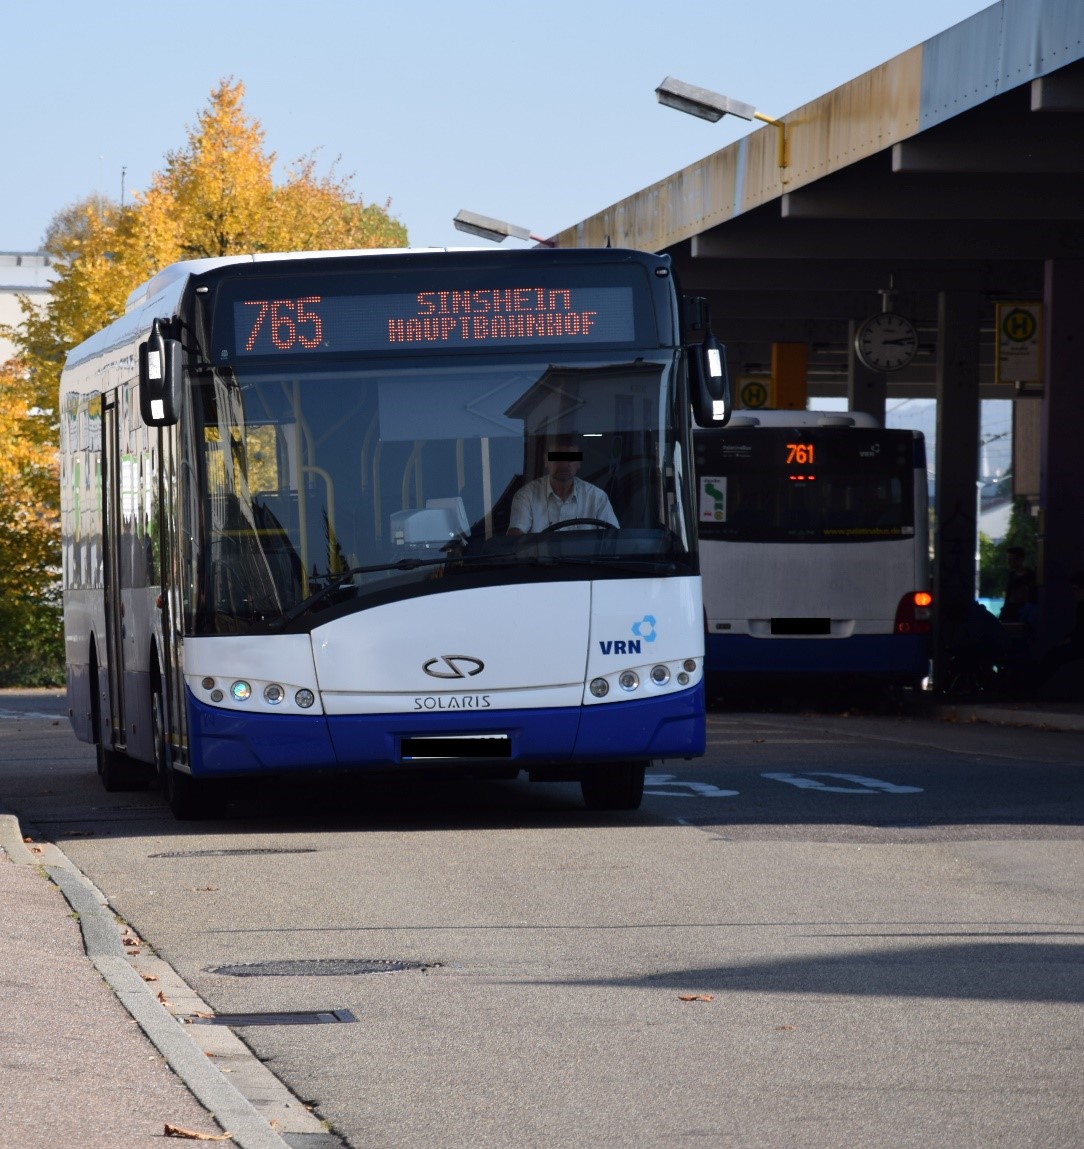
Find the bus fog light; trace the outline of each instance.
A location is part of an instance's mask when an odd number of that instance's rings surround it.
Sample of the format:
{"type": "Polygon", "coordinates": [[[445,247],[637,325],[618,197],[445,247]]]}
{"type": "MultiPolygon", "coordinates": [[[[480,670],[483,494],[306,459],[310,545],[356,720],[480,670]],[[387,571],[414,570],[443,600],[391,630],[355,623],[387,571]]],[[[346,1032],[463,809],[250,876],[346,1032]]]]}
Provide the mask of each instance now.
{"type": "Polygon", "coordinates": [[[210,698],[212,701],[217,703],[222,701],[224,697],[223,691],[219,689],[213,689],[210,694],[210,698]]]}
{"type": "Polygon", "coordinates": [[[315,698],[313,692],[307,689],[299,689],[295,695],[295,701],[298,706],[305,709],[310,708],[314,704],[315,698]]]}
{"type": "Polygon", "coordinates": [[[285,695],[285,691],[281,685],[274,683],[268,685],[264,688],[263,695],[265,700],[269,705],[276,706],[281,703],[285,695]]]}
{"type": "Polygon", "coordinates": [[[247,701],[251,695],[251,687],[249,683],[242,680],[238,680],[233,683],[230,689],[231,696],[236,701],[240,702],[247,701]]]}
{"type": "Polygon", "coordinates": [[[684,670],[690,674],[696,670],[696,661],[692,659],[686,659],[683,663],[684,670]]]}
{"type": "Polygon", "coordinates": [[[592,695],[598,698],[605,697],[609,691],[609,685],[605,678],[596,678],[591,681],[589,688],[592,695]]]}
{"type": "Polygon", "coordinates": [[[660,664],[653,667],[651,671],[651,679],[654,684],[658,686],[666,685],[670,680],[670,671],[668,667],[660,664]]]}
{"type": "Polygon", "coordinates": [[[683,686],[688,684],[689,680],[689,675],[683,671],[676,676],[676,680],[678,684],[683,686]]]}
{"type": "Polygon", "coordinates": [[[201,682],[202,687],[207,690],[211,690],[215,685],[215,680],[211,677],[208,676],[203,678],[201,682]]]}
{"type": "Polygon", "coordinates": [[[638,689],[640,683],[638,675],[633,671],[625,671],[620,676],[618,681],[622,689],[630,693],[638,689]]]}

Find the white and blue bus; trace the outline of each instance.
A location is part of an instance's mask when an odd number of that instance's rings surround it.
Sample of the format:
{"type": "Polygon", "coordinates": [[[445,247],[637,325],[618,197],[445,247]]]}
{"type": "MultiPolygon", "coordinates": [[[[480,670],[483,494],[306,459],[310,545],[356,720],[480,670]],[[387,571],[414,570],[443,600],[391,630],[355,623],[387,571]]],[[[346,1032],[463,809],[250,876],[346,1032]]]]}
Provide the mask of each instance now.
{"type": "Polygon", "coordinates": [[[237,256],[174,264],[131,294],[125,315],[70,352],[61,382],[64,611],[69,712],[77,737],[94,744],[107,790],[144,784],[157,774],[177,817],[199,816],[221,779],[319,772],[452,770],[578,781],[591,808],[635,808],[652,758],[698,756],[704,749],[703,633],[689,411],[725,418],[726,372],[712,339],[683,344],[683,314],[704,315],[679,297],[667,258],[627,251],[536,250],[504,253],[470,250],[237,256]],[[613,515],[556,516],[522,534],[508,532],[511,501],[518,487],[544,473],[546,446],[556,438],[584,481],[603,491],[613,515]]]}
{"type": "Polygon", "coordinates": [[[855,413],[769,410],[737,412],[724,429],[696,429],[694,442],[708,675],[724,690],[734,684],[775,686],[785,678],[804,685],[919,686],[928,674],[932,599],[929,588],[928,503],[924,439],[919,432],[881,428],[871,416],[855,413]]]}

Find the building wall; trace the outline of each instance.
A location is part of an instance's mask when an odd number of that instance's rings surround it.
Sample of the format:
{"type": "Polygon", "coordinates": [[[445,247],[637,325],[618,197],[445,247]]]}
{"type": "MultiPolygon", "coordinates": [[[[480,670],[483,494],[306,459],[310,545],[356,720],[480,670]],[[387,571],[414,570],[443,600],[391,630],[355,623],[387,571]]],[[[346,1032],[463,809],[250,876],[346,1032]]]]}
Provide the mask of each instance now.
{"type": "MultiPolygon", "coordinates": [[[[0,252],[0,327],[18,325],[22,320],[22,312],[19,303],[19,296],[24,295],[43,306],[49,289],[56,275],[51,257],[41,252],[0,252]]],[[[10,358],[14,351],[12,343],[0,334],[0,362],[10,358]]]]}

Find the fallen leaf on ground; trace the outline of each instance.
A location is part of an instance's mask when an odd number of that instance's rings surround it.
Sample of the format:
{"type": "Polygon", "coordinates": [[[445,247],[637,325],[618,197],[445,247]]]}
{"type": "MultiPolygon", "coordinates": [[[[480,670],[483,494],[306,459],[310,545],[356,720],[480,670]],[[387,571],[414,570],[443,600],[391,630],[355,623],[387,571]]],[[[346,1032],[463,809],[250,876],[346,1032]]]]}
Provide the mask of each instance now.
{"type": "Polygon", "coordinates": [[[167,998],[164,993],[164,991],[160,991],[157,997],[158,1001],[165,1006],[171,1006],[172,1004],[167,998]]]}
{"type": "Polygon", "coordinates": [[[708,994],[690,994],[688,995],[678,995],[680,1000],[686,1002],[699,1001],[710,1002],[714,1000],[714,995],[708,994]]]}
{"type": "Polygon", "coordinates": [[[232,1135],[229,1131],[221,1134],[208,1134],[190,1130],[166,1122],[164,1129],[164,1136],[206,1141],[223,1141],[231,1139],[232,1135]]]}
{"type": "Polygon", "coordinates": [[[153,974],[147,973],[142,973],[141,976],[144,981],[150,982],[154,982],[158,980],[158,976],[153,974]]]}

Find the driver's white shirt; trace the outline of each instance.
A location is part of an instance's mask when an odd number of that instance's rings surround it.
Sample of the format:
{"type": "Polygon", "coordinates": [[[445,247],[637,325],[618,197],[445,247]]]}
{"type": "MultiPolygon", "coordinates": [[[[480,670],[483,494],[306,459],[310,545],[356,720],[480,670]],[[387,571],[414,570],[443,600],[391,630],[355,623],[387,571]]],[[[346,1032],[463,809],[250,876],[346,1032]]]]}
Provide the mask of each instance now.
{"type": "Polygon", "coordinates": [[[573,479],[573,489],[568,498],[563,500],[554,492],[548,474],[528,483],[514,494],[510,514],[509,529],[517,529],[525,533],[537,533],[559,522],[580,518],[601,520],[615,527],[619,525],[607,496],[601,489],[577,477],[573,479]]]}

